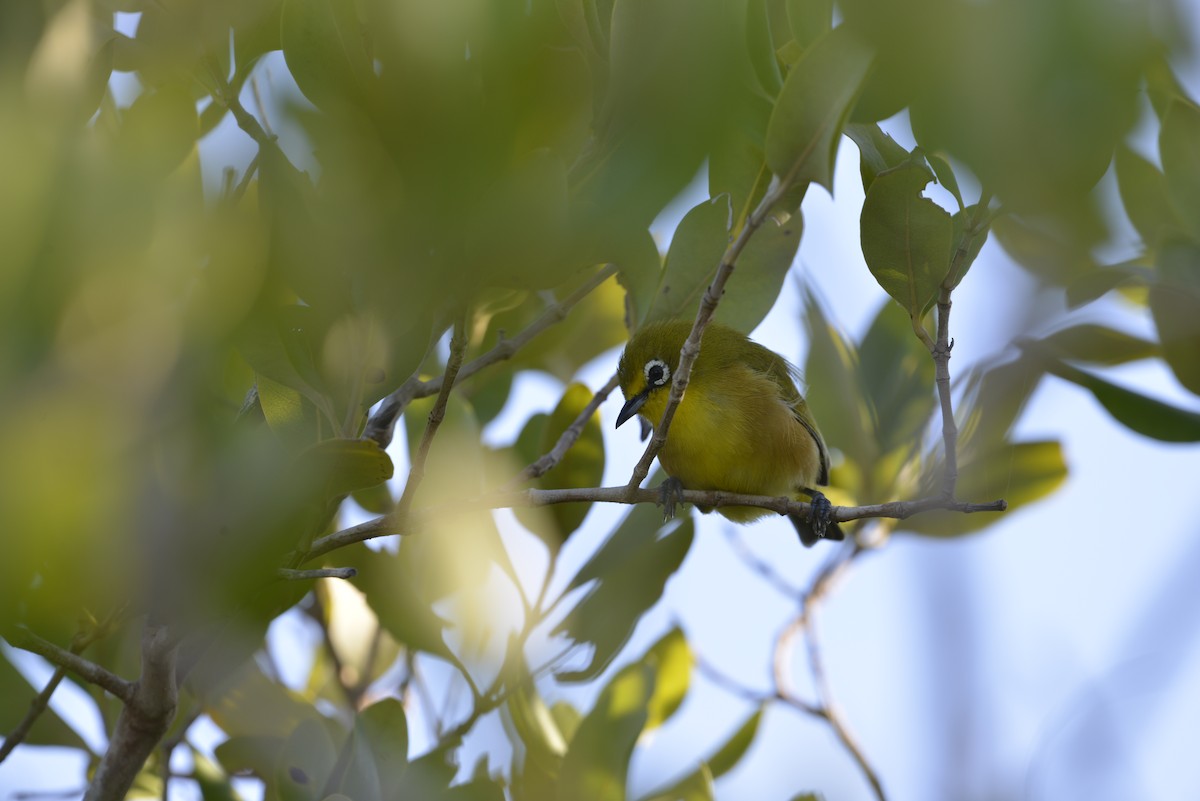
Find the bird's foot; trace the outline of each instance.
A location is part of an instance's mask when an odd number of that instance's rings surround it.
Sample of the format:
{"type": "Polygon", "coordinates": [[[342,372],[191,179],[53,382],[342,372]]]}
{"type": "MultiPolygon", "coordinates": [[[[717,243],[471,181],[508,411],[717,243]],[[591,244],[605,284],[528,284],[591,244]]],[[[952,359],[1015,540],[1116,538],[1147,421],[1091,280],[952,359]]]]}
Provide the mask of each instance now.
{"type": "Polygon", "coordinates": [[[811,497],[811,512],[809,520],[812,529],[817,538],[825,538],[832,520],[832,504],[823,493],[815,490],[805,490],[811,497]]]}
{"type": "Polygon", "coordinates": [[[676,512],[676,505],[684,502],[683,493],[684,488],[682,482],[674,477],[669,477],[659,486],[659,505],[663,507],[664,521],[674,519],[676,512]]]}

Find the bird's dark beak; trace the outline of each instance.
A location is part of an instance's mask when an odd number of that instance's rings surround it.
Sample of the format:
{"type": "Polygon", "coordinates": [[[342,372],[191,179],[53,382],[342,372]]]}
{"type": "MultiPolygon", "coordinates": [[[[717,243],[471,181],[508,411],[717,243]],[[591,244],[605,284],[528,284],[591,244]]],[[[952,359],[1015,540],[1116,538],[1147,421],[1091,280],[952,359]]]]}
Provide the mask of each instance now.
{"type": "Polygon", "coordinates": [[[622,409],[618,416],[615,427],[619,427],[624,423],[635,415],[645,403],[648,397],[649,388],[631,398],[627,402],[622,409]]]}

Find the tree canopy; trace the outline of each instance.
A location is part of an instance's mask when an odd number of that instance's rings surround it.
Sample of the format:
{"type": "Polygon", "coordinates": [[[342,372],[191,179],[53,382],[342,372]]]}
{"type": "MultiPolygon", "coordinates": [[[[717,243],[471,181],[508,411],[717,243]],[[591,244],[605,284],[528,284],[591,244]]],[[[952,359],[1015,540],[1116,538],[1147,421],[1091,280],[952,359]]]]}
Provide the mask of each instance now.
{"type": "MultiPolygon", "coordinates": [[[[1170,4],[1119,0],[526,0],[50,0],[0,5],[0,443],[0,635],[57,668],[49,685],[30,687],[6,650],[0,660],[1,753],[56,744],[88,752],[87,799],[164,797],[189,783],[207,800],[237,798],[236,780],[253,776],[266,799],[574,800],[627,798],[630,761],[649,733],[668,725],[700,675],[755,705],[738,727],[638,800],[706,799],[756,740],[765,711],[777,705],[820,720],[878,799],[889,784],[856,739],[825,678],[812,621],[837,580],[896,534],[960,538],[1056,491],[1068,474],[1059,440],[1020,438],[1013,427],[1047,375],[1088,391],[1118,425],[1161,442],[1200,442],[1200,414],[1112,381],[1110,367],[1157,360],[1191,393],[1200,395],[1200,109],[1171,66],[1192,47],[1170,4]],[[710,319],[751,333],[783,294],[803,238],[828,235],[803,225],[805,196],[832,190],[837,153],[856,148],[863,191],[859,244],[869,272],[888,298],[861,338],[847,334],[818,292],[803,292],[806,397],[835,454],[830,496],[848,539],[796,595],[793,620],[774,643],[769,690],[720,674],[674,626],[642,653],[626,646],[694,545],[694,513],[663,522],[652,465],[673,409],[617,484],[598,409],[617,385],[582,378],[648,320],[695,320],[672,391],[680,395],[710,319]],[[952,302],[983,248],[1001,248],[1071,312],[1051,334],[1019,341],[1003,361],[955,372],[952,302]],[[314,633],[306,682],[290,686],[272,660],[267,628],[297,607],[314,633]],[[46,702],[66,676],[82,683],[104,722],[109,746],[98,754],[46,702]],[[533,374],[551,377],[559,397],[548,413],[520,407],[520,434],[498,441],[487,433],[533,374]],[[559,558],[593,509],[621,506],[609,533],[564,576],[559,558]],[[665,244],[650,227],[699,174],[707,183],[665,244]],[[1151,338],[1086,313],[1118,296],[1125,314],[1154,322],[1151,338]],[[464,741],[492,721],[503,726],[488,759],[468,765],[464,741]],[[235,139],[255,152],[235,170],[219,146],[235,139]],[[197,720],[222,732],[212,753],[196,744],[197,720]],[[1111,257],[1119,232],[1132,226],[1137,251],[1111,257]],[[536,537],[538,558],[513,545],[513,530],[536,537]],[[171,754],[188,753],[191,768],[171,778],[171,754]],[[808,654],[806,669],[781,667],[791,654],[808,654]],[[430,685],[446,688],[452,702],[437,706],[430,685]]],[[[684,491],[690,505],[748,504],[808,515],[809,503],[684,491]]],[[[801,800],[824,788],[798,785],[779,794],[801,800]]]]}

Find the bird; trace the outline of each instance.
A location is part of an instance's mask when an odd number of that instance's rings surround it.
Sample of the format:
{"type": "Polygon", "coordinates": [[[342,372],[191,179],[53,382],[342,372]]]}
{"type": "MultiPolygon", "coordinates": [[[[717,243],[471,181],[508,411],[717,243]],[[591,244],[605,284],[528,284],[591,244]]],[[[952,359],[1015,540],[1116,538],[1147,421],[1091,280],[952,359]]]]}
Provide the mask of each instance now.
{"type": "MultiPolygon", "coordinates": [[[[829,483],[829,451],[797,383],[798,371],[779,355],[731,327],[713,321],[706,327],[683,399],[678,406],[658,459],[670,477],[663,487],[663,500],[670,511],[672,494],[683,488],[811,499],[812,519],[788,515],[806,548],[821,539],[842,540],[845,534],[831,518],[832,504],[815,488],[829,483]]],[[[626,401],[616,420],[617,428],[637,414],[657,426],[665,409],[682,347],[694,324],[689,320],[665,320],[646,323],[630,338],[619,361],[618,382],[626,401]]],[[[730,520],[747,523],[768,514],[770,510],[745,506],[722,506],[716,510],[730,520]]],[[[705,514],[713,509],[699,507],[705,514]]]]}

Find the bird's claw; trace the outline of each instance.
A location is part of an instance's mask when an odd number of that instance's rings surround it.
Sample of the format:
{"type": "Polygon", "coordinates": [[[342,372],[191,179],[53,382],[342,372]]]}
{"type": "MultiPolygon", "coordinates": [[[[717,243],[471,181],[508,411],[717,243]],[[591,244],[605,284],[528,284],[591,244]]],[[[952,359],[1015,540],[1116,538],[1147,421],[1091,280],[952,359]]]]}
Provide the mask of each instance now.
{"type": "Polygon", "coordinates": [[[832,518],[832,504],[825,495],[818,491],[810,491],[811,499],[811,512],[809,520],[812,529],[817,538],[825,538],[832,518]]]}
{"type": "Polygon", "coordinates": [[[676,505],[684,502],[683,492],[684,488],[682,483],[678,478],[669,477],[659,486],[659,505],[663,506],[664,521],[674,519],[676,512],[676,505]]]}

